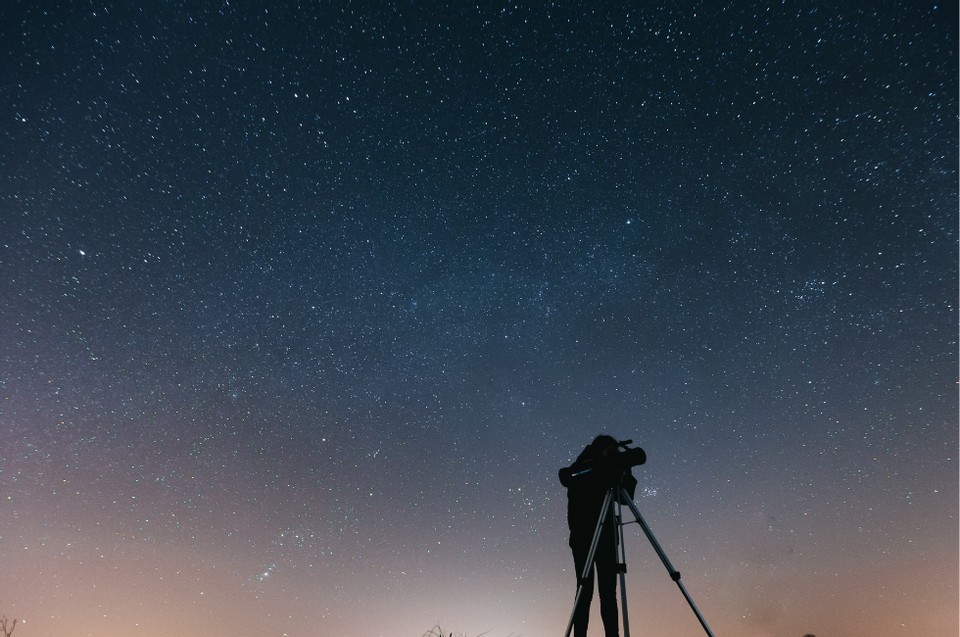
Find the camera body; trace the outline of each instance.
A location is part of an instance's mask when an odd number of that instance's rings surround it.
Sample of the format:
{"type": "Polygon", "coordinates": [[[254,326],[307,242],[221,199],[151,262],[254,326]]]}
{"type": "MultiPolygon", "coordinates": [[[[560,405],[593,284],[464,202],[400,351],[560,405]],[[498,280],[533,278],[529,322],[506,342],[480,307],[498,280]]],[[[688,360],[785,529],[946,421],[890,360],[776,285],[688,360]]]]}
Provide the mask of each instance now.
{"type": "MultiPolygon", "coordinates": [[[[644,450],[640,447],[630,448],[624,446],[623,452],[613,456],[613,462],[619,469],[624,470],[628,469],[634,466],[641,465],[646,462],[646,455],[644,450]]],[[[624,444],[629,444],[629,441],[624,444]]]]}

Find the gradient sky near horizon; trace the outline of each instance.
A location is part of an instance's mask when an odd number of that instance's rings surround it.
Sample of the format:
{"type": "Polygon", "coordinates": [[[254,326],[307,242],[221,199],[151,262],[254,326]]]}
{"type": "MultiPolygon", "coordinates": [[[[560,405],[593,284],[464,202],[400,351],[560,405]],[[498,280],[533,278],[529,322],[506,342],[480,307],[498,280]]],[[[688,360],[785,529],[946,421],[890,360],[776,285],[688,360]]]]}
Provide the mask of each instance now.
{"type": "MultiPolygon", "coordinates": [[[[958,633],[958,122],[957,5],[919,2],[617,4],[496,2],[489,5],[317,2],[291,7],[225,2],[7,4],[0,30],[2,101],[0,128],[0,615],[19,619],[15,637],[422,635],[434,626],[473,637],[562,635],[575,587],[558,474],[597,433],[632,439],[647,451],[648,463],[636,468],[638,505],[716,636],[950,637],[958,633]]],[[[677,637],[704,633],[636,526],[627,527],[629,611],[633,633],[677,637]]]]}

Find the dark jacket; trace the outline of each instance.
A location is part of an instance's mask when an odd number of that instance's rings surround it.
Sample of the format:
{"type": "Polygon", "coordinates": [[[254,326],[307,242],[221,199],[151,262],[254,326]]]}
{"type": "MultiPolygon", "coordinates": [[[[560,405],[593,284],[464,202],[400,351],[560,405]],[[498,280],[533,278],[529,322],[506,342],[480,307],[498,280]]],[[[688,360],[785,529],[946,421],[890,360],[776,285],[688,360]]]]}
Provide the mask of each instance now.
{"type": "MultiPolygon", "coordinates": [[[[593,537],[607,491],[610,487],[618,484],[626,489],[632,499],[637,483],[629,468],[622,470],[615,470],[610,467],[613,463],[603,459],[598,460],[589,456],[587,448],[572,466],[560,470],[560,481],[568,490],[567,520],[570,531],[569,545],[573,547],[589,545],[593,537]]],[[[601,537],[601,542],[615,542],[615,533],[611,509],[601,537]]],[[[626,503],[621,498],[621,505],[626,503]]]]}

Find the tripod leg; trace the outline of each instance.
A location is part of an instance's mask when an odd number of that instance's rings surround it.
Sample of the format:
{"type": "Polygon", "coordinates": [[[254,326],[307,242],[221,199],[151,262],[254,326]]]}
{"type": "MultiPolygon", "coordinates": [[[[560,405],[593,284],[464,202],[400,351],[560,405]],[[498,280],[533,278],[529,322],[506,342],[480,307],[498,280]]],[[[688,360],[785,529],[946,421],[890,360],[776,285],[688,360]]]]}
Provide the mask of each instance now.
{"type": "Polygon", "coordinates": [[[709,637],[715,637],[680,580],[680,573],[676,571],[644,520],[635,503],[629,495],[627,491],[621,487],[620,492],[621,501],[626,502],[645,534],[673,580],[676,582],[686,600],[709,637]]]}
{"type": "Polygon", "coordinates": [[[586,580],[588,576],[592,576],[592,571],[594,564],[596,552],[599,541],[608,509],[612,506],[615,488],[612,488],[607,491],[594,534],[591,546],[583,572],[579,574],[578,587],[574,607],[565,633],[565,637],[569,637],[571,633],[576,615],[582,601],[583,587],[582,582],[586,580]]]}

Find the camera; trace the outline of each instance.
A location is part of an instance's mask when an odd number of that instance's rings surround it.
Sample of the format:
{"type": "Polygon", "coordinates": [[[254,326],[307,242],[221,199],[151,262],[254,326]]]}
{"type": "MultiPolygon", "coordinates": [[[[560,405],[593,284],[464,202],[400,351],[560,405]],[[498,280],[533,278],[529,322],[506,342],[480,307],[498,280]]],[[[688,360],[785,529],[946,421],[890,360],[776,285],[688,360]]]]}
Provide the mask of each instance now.
{"type": "Polygon", "coordinates": [[[646,460],[646,455],[643,449],[638,447],[632,448],[626,446],[633,443],[632,439],[616,442],[617,447],[623,450],[616,453],[611,453],[605,456],[592,458],[578,462],[571,466],[563,468],[559,472],[560,483],[564,486],[569,487],[573,484],[582,482],[582,478],[589,476],[596,478],[603,476],[619,479],[615,477],[624,473],[634,466],[644,464],[646,460]]]}
{"type": "Polygon", "coordinates": [[[624,449],[622,453],[615,454],[612,458],[612,462],[618,469],[625,470],[635,466],[644,464],[646,460],[646,455],[644,450],[640,447],[630,448],[625,446],[633,441],[631,439],[618,444],[624,449]]]}

